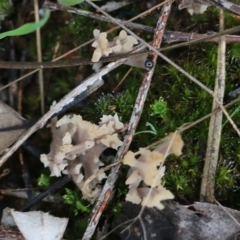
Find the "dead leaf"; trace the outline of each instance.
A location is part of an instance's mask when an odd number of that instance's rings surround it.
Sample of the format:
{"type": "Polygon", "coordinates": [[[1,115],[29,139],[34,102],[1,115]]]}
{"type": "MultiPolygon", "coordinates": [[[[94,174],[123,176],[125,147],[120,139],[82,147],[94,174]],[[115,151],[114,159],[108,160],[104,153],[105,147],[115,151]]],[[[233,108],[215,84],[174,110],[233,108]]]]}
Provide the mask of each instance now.
{"type": "Polygon", "coordinates": [[[17,226],[20,231],[23,235],[26,240],[61,240],[64,233],[68,222],[68,218],[61,218],[55,217],[47,213],[40,211],[23,212],[19,212],[9,208],[5,208],[3,211],[3,216],[1,220],[1,224],[8,227],[17,226]]]}
{"type": "Polygon", "coordinates": [[[0,102],[0,154],[9,146],[15,141],[16,141],[19,136],[25,131],[25,127],[24,127],[27,121],[23,118],[14,110],[9,106],[1,101],[0,102]]]}

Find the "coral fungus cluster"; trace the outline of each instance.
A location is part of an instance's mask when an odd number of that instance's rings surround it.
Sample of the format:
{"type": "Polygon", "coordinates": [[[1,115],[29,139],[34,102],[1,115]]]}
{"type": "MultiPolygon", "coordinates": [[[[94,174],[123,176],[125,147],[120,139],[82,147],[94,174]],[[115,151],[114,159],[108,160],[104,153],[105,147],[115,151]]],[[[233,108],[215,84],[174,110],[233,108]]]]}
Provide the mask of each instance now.
{"type": "Polygon", "coordinates": [[[165,171],[165,167],[163,166],[166,156],[172,153],[176,155],[180,155],[183,146],[183,142],[180,135],[176,133],[170,133],[164,140],[163,138],[163,143],[159,146],[153,151],[148,150],[145,148],[141,148],[138,152],[134,153],[130,151],[126,154],[123,160],[123,164],[130,166],[126,183],[129,187],[129,191],[126,197],[126,200],[136,204],[140,204],[140,202],[142,206],[152,207],[156,207],[159,209],[163,209],[163,205],[160,201],[174,198],[173,194],[162,186],[161,179],[163,176],[165,171]]]}
{"type": "MultiPolygon", "coordinates": [[[[45,167],[49,167],[51,172],[51,176],[61,176],[62,173],[71,175],[75,183],[82,192],[83,196],[88,200],[92,202],[99,196],[101,189],[98,185],[102,179],[107,178],[103,170],[99,171],[104,164],[99,159],[102,152],[107,148],[117,149],[123,143],[118,137],[117,132],[125,126],[119,120],[117,114],[113,116],[103,116],[99,124],[97,125],[84,121],[80,115],[65,116],[58,121],[55,119],[52,120],[52,131],[53,139],[51,143],[50,153],[41,155],[41,160],[45,167]]],[[[123,164],[130,166],[126,183],[129,187],[129,191],[125,200],[144,206],[151,207],[163,208],[161,201],[174,198],[173,194],[162,186],[161,178],[163,177],[165,171],[164,162],[166,157],[172,153],[179,156],[183,146],[183,142],[180,135],[176,133],[170,133],[153,152],[143,147],[137,152],[128,151],[123,160],[123,164]]]]}
{"type": "Polygon", "coordinates": [[[135,37],[127,35],[127,33],[123,30],[118,34],[120,35],[116,37],[110,42],[108,41],[106,32],[100,32],[100,31],[96,29],[92,32],[95,38],[95,40],[92,45],[95,49],[94,54],[93,52],[92,62],[98,62],[101,57],[103,56],[107,56],[111,53],[117,53],[115,54],[121,53],[125,53],[131,51],[133,47],[133,45],[138,44],[138,42],[135,37]]]}
{"type": "MultiPolygon", "coordinates": [[[[49,154],[41,154],[41,160],[45,167],[49,167],[51,172],[51,176],[61,176],[61,173],[66,174],[70,174],[73,178],[73,180],[78,187],[82,190],[85,181],[91,176],[98,171],[100,167],[104,165],[99,158],[102,152],[108,147],[116,149],[123,144],[122,142],[118,137],[117,131],[121,130],[124,125],[119,120],[117,115],[111,116],[103,116],[98,126],[87,121],[84,121],[80,115],[74,115],[71,117],[67,115],[62,118],[58,121],[54,120],[52,123],[52,140],[49,154]]],[[[102,179],[107,177],[104,172],[95,178],[88,186],[87,193],[85,188],[86,197],[90,202],[99,195],[101,189],[97,185],[102,179]]]]}

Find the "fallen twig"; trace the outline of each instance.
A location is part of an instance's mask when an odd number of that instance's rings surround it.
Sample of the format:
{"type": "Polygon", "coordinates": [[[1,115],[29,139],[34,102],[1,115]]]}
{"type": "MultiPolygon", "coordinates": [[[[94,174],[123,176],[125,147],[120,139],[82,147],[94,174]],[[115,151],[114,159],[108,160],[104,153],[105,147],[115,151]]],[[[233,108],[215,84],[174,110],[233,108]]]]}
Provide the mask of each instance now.
{"type": "MultiPolygon", "coordinates": [[[[201,201],[213,202],[215,198],[214,195],[215,178],[217,167],[218,160],[219,156],[219,151],[221,135],[222,127],[222,112],[219,112],[211,116],[209,127],[208,138],[204,167],[201,186],[200,197],[201,201]]],[[[224,94],[225,88],[225,77],[226,79],[225,67],[226,43],[223,35],[220,39],[218,51],[218,60],[214,90],[214,94],[221,104],[223,103],[224,94]]],[[[223,10],[220,10],[220,15],[219,20],[220,32],[224,27],[224,14],[223,10]]],[[[218,104],[214,99],[213,102],[212,111],[218,108],[218,104]]]]}
{"type": "MultiPolygon", "coordinates": [[[[87,11],[84,10],[66,6],[48,1],[45,1],[44,6],[55,10],[65,11],[83,16],[84,16],[103,21],[114,23],[111,19],[102,15],[87,11]]],[[[185,41],[187,42],[191,40],[200,39],[206,36],[210,36],[208,34],[188,33],[176,31],[165,31],[163,37],[163,42],[169,43],[185,41]]],[[[164,2],[160,4],[159,4],[148,10],[127,21],[115,18],[113,19],[116,21],[123,24],[131,29],[142,30],[142,31],[154,33],[154,28],[150,26],[140,24],[132,22],[134,20],[142,16],[142,15],[146,15],[164,4],[164,2]]],[[[239,43],[240,41],[240,36],[238,36],[226,35],[225,37],[226,43],[239,43]]],[[[218,43],[219,39],[217,38],[211,38],[206,41],[213,42],[214,42],[218,43]]]]}
{"type": "MultiPolygon", "coordinates": [[[[95,74],[86,79],[83,83],[78,86],[65,96],[55,105],[43,116],[29,129],[27,130],[17,142],[10,147],[8,152],[1,157],[0,162],[0,166],[2,166],[4,162],[8,161],[7,160],[21,145],[23,143],[36,131],[40,128],[42,128],[51,117],[55,114],[59,112],[63,109],[65,105],[67,105],[73,101],[75,97],[86,91],[89,88],[101,79],[104,75],[108,73],[122,64],[128,59],[124,58],[114,62],[108,64],[108,65],[101,69],[95,74]]],[[[135,49],[134,52],[141,51],[143,47],[139,47],[136,51],[135,49]]]]}
{"type": "MultiPolygon", "coordinates": [[[[214,95],[213,91],[200,82],[200,81],[187,72],[167,57],[161,53],[161,52],[154,48],[149,44],[141,38],[139,37],[133,32],[123,25],[118,23],[119,22],[115,22],[116,24],[120,26],[127,32],[133,36],[138,40],[152,51],[162,58],[164,60],[174,67],[180,72],[190,79],[193,82],[199,86],[211,95],[218,104],[219,106],[222,110],[228,120],[231,124],[233,128],[237,133],[240,137],[240,132],[238,128],[232,119],[219,101],[217,97],[214,95]]],[[[103,11],[95,4],[89,0],[86,0],[86,2],[87,2],[95,8],[100,10],[99,11],[101,12],[106,16],[110,18],[114,21],[114,19],[110,15],[103,11]]],[[[236,27],[239,28],[239,27],[240,26],[236,27]]]]}
{"type": "MultiPolygon", "coordinates": [[[[41,111],[42,115],[43,115],[45,111],[44,90],[44,82],[43,71],[41,68],[38,73],[38,78],[40,91],[41,107],[41,111]]],[[[42,62],[42,55],[41,38],[41,32],[39,27],[36,31],[36,40],[37,52],[38,62],[42,62]]],[[[39,10],[38,1],[36,0],[34,0],[34,5],[35,21],[38,22],[39,22],[39,10]]]]}
{"type": "MultiPolygon", "coordinates": [[[[148,72],[145,75],[140,88],[138,94],[129,124],[127,134],[124,139],[124,143],[123,144],[118,151],[115,161],[117,162],[121,160],[128,150],[134,134],[140,118],[151,82],[154,71],[157,58],[157,54],[153,53],[154,54],[149,54],[148,59],[152,59],[154,65],[152,69],[148,72]]],[[[92,212],[92,216],[89,223],[82,240],[90,240],[95,230],[102,213],[107,205],[108,202],[112,194],[115,183],[118,177],[121,166],[119,165],[112,169],[106,182],[95,206],[92,212]]],[[[159,48],[161,43],[164,31],[166,24],[170,11],[172,2],[170,1],[169,3],[165,4],[162,10],[157,24],[156,31],[154,37],[153,44],[153,48],[159,48]]],[[[100,11],[96,5],[92,5],[97,9],[100,11]]],[[[89,0],[88,3],[92,4],[89,0]]]]}
{"type": "MultiPolygon", "coordinates": [[[[8,189],[0,190],[0,192],[2,195],[11,196],[19,198],[28,199],[27,191],[31,190],[35,190],[35,188],[29,189],[30,188],[27,188],[23,189],[8,189]]],[[[43,198],[42,201],[47,202],[59,203],[63,203],[64,202],[62,197],[59,196],[49,195],[49,192],[48,195],[43,198]]],[[[37,196],[42,193],[39,192],[34,192],[34,196],[32,197],[37,197],[37,196]]]]}
{"type": "Polygon", "coordinates": [[[25,211],[32,207],[33,206],[40,201],[41,201],[46,197],[60,188],[73,179],[72,178],[70,175],[68,175],[59,180],[47,189],[45,192],[41,193],[29,201],[24,207],[19,210],[21,211],[25,211]]]}

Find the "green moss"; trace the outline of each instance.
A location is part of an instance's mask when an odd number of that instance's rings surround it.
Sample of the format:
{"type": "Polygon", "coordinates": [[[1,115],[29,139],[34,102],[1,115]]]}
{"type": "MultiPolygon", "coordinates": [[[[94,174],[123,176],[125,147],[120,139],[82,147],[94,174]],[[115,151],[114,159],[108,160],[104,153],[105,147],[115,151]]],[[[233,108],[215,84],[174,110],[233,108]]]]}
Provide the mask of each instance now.
{"type": "Polygon", "coordinates": [[[80,212],[90,213],[91,209],[89,206],[85,205],[84,201],[80,201],[81,197],[82,198],[78,190],[74,191],[67,188],[65,188],[66,194],[62,196],[66,204],[70,205],[70,210],[71,208],[74,213],[74,215],[76,215],[80,212]]]}
{"type": "Polygon", "coordinates": [[[0,3],[0,20],[4,19],[5,16],[9,14],[13,11],[13,8],[10,0],[1,0],[0,3]]]}

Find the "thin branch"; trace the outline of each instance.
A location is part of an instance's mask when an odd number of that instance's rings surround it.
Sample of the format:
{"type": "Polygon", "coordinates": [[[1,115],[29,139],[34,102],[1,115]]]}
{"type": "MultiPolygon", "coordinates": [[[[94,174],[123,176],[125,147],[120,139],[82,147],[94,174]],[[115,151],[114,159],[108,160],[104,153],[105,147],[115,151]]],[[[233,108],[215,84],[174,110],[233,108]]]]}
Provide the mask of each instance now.
{"type": "MultiPolygon", "coordinates": [[[[133,21],[152,12],[153,10],[158,9],[162,6],[167,2],[170,0],[167,0],[163,2],[154,6],[153,8],[147,10],[131,19],[127,21],[115,18],[114,17],[114,21],[111,19],[102,15],[83,10],[72,7],[65,6],[60,4],[53,3],[49,1],[45,1],[44,4],[45,7],[56,10],[65,11],[79,15],[95,19],[112,23],[116,23],[114,22],[116,21],[121,24],[123,24],[132,29],[136,29],[153,33],[154,32],[154,28],[152,27],[136,23],[132,23],[132,21],[133,21]]],[[[115,30],[120,27],[116,27],[118,28],[114,28],[114,30],[115,30]]]]}
{"type": "MultiPolygon", "coordinates": [[[[178,128],[178,132],[181,133],[193,127],[199,123],[205,120],[210,117],[214,114],[218,113],[219,112],[223,110],[221,108],[217,108],[212,112],[200,118],[195,121],[190,123],[186,123],[178,128]]],[[[149,149],[153,148],[162,143],[163,140],[161,139],[147,146],[146,148],[149,149]]],[[[240,101],[240,97],[238,97],[238,98],[232,101],[225,105],[224,104],[224,108],[227,108],[231,106],[237,102],[240,101]]]]}
{"type": "MultiPolygon", "coordinates": [[[[219,156],[219,151],[221,135],[222,127],[222,111],[211,116],[211,119],[209,124],[209,128],[207,146],[202,179],[200,195],[200,200],[202,201],[213,202],[215,198],[214,196],[215,178],[217,167],[218,160],[219,156]]],[[[225,80],[226,76],[225,67],[226,44],[224,36],[220,37],[218,52],[218,62],[217,67],[215,84],[214,91],[215,96],[216,96],[221,104],[223,103],[224,94],[225,88],[225,80]]],[[[220,31],[224,29],[224,13],[222,9],[220,11],[219,21],[220,31]]],[[[213,111],[218,108],[218,104],[213,100],[212,112],[213,111]]]]}
{"type": "MultiPolygon", "coordinates": [[[[180,133],[187,130],[188,129],[196,125],[206,119],[210,117],[214,114],[218,113],[219,112],[223,110],[221,108],[217,108],[217,109],[210,113],[202,117],[195,121],[185,125],[186,126],[181,127],[181,129],[179,129],[179,131],[180,133]]],[[[227,108],[231,106],[235,103],[239,101],[240,101],[240,97],[238,97],[238,98],[232,101],[225,105],[224,104],[224,108],[227,108]]]]}
{"type": "MultiPolygon", "coordinates": [[[[44,6],[55,10],[65,11],[79,15],[99,20],[114,23],[112,20],[107,17],[95,13],[72,7],[70,7],[55,3],[49,1],[45,1],[44,6]]],[[[169,43],[185,41],[187,42],[191,40],[198,39],[200,39],[204,37],[209,34],[187,33],[176,31],[165,31],[163,38],[163,42],[169,43]]],[[[154,28],[150,26],[140,24],[132,22],[126,22],[125,24],[125,20],[114,18],[114,20],[119,22],[123,24],[131,29],[141,30],[147,32],[154,33],[154,28]]],[[[240,41],[240,36],[239,36],[225,35],[226,43],[239,43],[240,41]]],[[[164,4],[162,3],[161,3],[135,17],[130,21],[132,21],[138,18],[142,15],[146,15],[148,14],[157,8],[164,4]]],[[[210,42],[214,42],[218,43],[219,38],[213,38],[211,39],[206,40],[210,42]]]]}
{"type": "MultiPolygon", "coordinates": [[[[124,58],[114,62],[108,64],[108,65],[101,69],[95,74],[94,74],[88,78],[81,84],[74,89],[69,93],[66,95],[55,105],[39,120],[29,129],[22,136],[17,142],[10,147],[8,152],[3,155],[0,160],[0,166],[2,166],[7,160],[25,141],[26,140],[36,131],[44,126],[49,119],[55,114],[62,110],[62,108],[72,102],[76,96],[80,95],[81,93],[86,92],[89,87],[90,89],[92,85],[101,80],[102,76],[103,76],[119,66],[125,62],[128,59],[124,58]]],[[[136,51],[140,51],[142,50],[141,46],[139,49],[135,50],[136,51]]]]}
{"type": "MultiPolygon", "coordinates": [[[[42,115],[43,115],[45,111],[44,106],[44,84],[43,75],[43,71],[41,68],[38,73],[40,91],[41,107],[41,111],[42,115]]],[[[37,50],[38,62],[42,62],[42,57],[41,40],[41,32],[39,27],[37,30],[36,28],[36,40],[37,50]]],[[[34,0],[34,6],[35,18],[35,22],[39,22],[39,10],[38,1],[36,0],[34,0]]]]}
{"type": "Polygon", "coordinates": [[[192,44],[200,43],[201,42],[205,42],[209,41],[213,39],[218,43],[219,41],[219,37],[223,35],[235,33],[240,31],[240,26],[237,26],[232,28],[220,31],[217,33],[209,35],[204,34],[201,38],[198,38],[197,35],[195,35],[195,33],[191,33],[193,36],[192,38],[191,36],[189,40],[188,38],[188,42],[181,43],[171,46],[165,47],[161,49],[162,51],[171,50],[176,48],[188,46],[192,44]],[[194,39],[194,34],[196,37],[194,39]]]}
{"type": "MultiPolygon", "coordinates": [[[[127,32],[133,36],[147,47],[152,51],[162,58],[164,60],[174,67],[180,72],[190,79],[192,81],[195,83],[211,95],[218,104],[219,106],[222,110],[226,117],[229,121],[231,124],[233,128],[237,133],[240,137],[240,132],[238,128],[232,119],[222,105],[214,94],[212,90],[208,88],[198,80],[191,75],[164,55],[145,41],[139,37],[133,32],[123,25],[118,23],[119,22],[115,22],[116,24],[120,26],[127,32]]],[[[110,18],[114,21],[114,19],[108,14],[101,9],[95,4],[89,0],[86,0],[90,5],[97,9],[101,12],[106,16],[110,18]]]]}
{"type": "Polygon", "coordinates": [[[62,178],[56,182],[45,191],[46,192],[41,193],[29,201],[24,207],[19,210],[21,211],[25,211],[32,207],[33,206],[40,201],[42,201],[44,198],[53,193],[60,188],[65,185],[70,181],[72,180],[72,177],[69,175],[62,178]]]}
{"type": "Polygon", "coordinates": [[[220,206],[225,213],[227,213],[227,214],[240,228],[240,224],[237,219],[228,212],[226,207],[224,207],[215,199],[214,201],[216,202],[218,206],[220,206]]]}
{"type": "MultiPolygon", "coordinates": [[[[32,189],[27,188],[25,189],[8,189],[0,190],[0,192],[2,195],[11,196],[18,198],[28,199],[27,191],[31,190],[35,190],[35,188],[30,188],[32,189]]],[[[62,203],[64,202],[62,197],[59,196],[49,195],[42,199],[42,201],[49,202],[58,203],[62,203]]],[[[38,196],[38,195],[42,193],[38,192],[34,192],[34,197],[38,196]]]]}
{"type": "MultiPolygon", "coordinates": [[[[115,161],[116,162],[120,161],[128,151],[130,144],[132,140],[139,121],[143,110],[144,105],[151,82],[154,71],[157,58],[157,54],[154,53],[149,55],[147,59],[151,59],[154,64],[153,68],[148,72],[145,75],[140,88],[138,94],[132,114],[129,123],[127,134],[124,139],[124,143],[123,144],[118,151],[115,161]]],[[[99,220],[112,194],[115,183],[118,177],[121,166],[119,165],[112,169],[106,182],[95,206],[92,212],[92,216],[90,220],[87,228],[82,239],[83,240],[87,240],[91,239],[92,235],[93,235],[99,220]]],[[[172,1],[170,1],[164,5],[161,11],[153,41],[153,48],[159,48],[161,43],[167,20],[170,13],[172,1]]],[[[98,10],[100,9],[94,5],[98,10]]]]}
{"type": "MultiPolygon", "coordinates": [[[[55,59],[51,62],[54,62],[72,53],[89,44],[91,43],[96,39],[92,39],[79,46],[66,53],[55,59]]],[[[39,69],[35,69],[37,70],[32,71],[29,73],[23,76],[8,84],[0,88],[0,91],[10,86],[10,85],[22,80],[27,77],[39,71],[39,69]]],[[[147,12],[153,10],[151,9],[150,9],[146,11],[129,20],[124,22],[123,24],[127,24],[127,23],[132,21],[145,14],[147,14],[147,12]]],[[[117,26],[108,31],[107,33],[109,33],[113,31],[118,29],[119,27],[117,26]]],[[[159,7],[169,0],[166,0],[166,1],[156,6],[158,6],[159,7]]],[[[45,2],[43,5],[44,7],[46,2],[47,3],[49,1],[45,1],[45,2]]]]}
{"type": "MultiPolygon", "coordinates": [[[[83,65],[87,65],[92,64],[92,60],[83,60],[67,61],[55,62],[58,60],[84,46],[92,42],[94,40],[93,39],[72,50],[58,58],[50,62],[16,62],[6,61],[8,62],[2,61],[0,63],[0,68],[13,69],[11,68],[19,69],[23,69],[44,68],[54,68],[69,67],[73,67],[83,65]]],[[[206,35],[203,37],[198,39],[192,40],[186,43],[182,43],[167,47],[161,48],[158,53],[161,52],[185,46],[187,46],[212,39],[216,39],[221,36],[227,33],[232,33],[240,30],[240,26],[238,26],[230,29],[224,30],[221,31],[215,34],[210,35],[206,35]]],[[[138,56],[144,54],[142,55],[149,53],[149,51],[142,51],[144,52],[136,53],[128,53],[110,56],[108,57],[102,57],[99,62],[107,62],[114,61],[121,58],[138,56]]],[[[1,90],[5,88],[11,84],[8,84],[1,88],[0,89],[1,90]]],[[[141,39],[138,36],[133,33],[132,35],[134,35],[137,39],[141,39]]],[[[143,44],[151,46],[150,44],[142,40],[144,42],[143,44]]],[[[108,33],[114,30],[112,29],[108,31],[106,32],[108,33]]],[[[15,83],[18,79],[11,83],[15,83]]],[[[171,60],[167,58],[169,62],[171,60]]],[[[156,49],[153,50],[157,51],[156,49]]]]}
{"type": "MultiPolygon", "coordinates": [[[[216,34],[207,36],[200,39],[198,38],[200,38],[199,34],[191,33],[187,33],[173,32],[169,31],[166,38],[165,37],[166,42],[173,42],[175,38],[179,39],[180,36],[183,35],[183,41],[188,41],[192,40],[192,41],[188,43],[184,43],[172,46],[166,48],[162,48],[161,51],[169,50],[172,49],[180,47],[199,42],[203,41],[211,41],[215,42],[218,36],[225,34],[229,33],[228,34],[236,32],[240,30],[240,27],[238,26],[221,32],[216,34]],[[194,40],[191,39],[196,39],[194,40]]],[[[93,42],[95,40],[93,39],[92,39],[75,48],[68,52],[53,60],[52,62],[54,62],[64,57],[89,44],[93,42]]],[[[4,86],[0,88],[0,91],[6,88],[15,83],[20,81],[29,76],[40,70],[38,69],[34,70],[29,73],[4,86]]],[[[229,42],[239,42],[237,38],[239,37],[237,36],[233,36],[229,35],[229,42]]],[[[129,20],[124,22],[123,24],[127,24],[128,22],[132,21],[137,18],[141,15],[145,14],[147,11],[129,20]]],[[[112,29],[106,32],[108,32],[108,33],[115,30],[119,28],[120,27],[116,27],[112,29]]],[[[164,1],[162,4],[165,3],[164,1]]],[[[151,9],[147,10],[150,11],[151,9]]]]}
{"type": "Polygon", "coordinates": [[[224,0],[205,0],[206,2],[210,2],[209,3],[214,5],[215,6],[219,6],[221,8],[233,13],[237,15],[240,15],[240,6],[230,1],[224,0]]]}
{"type": "MultiPolygon", "coordinates": [[[[92,43],[94,39],[93,39],[89,41],[88,41],[81,45],[71,50],[64,54],[53,60],[52,61],[52,62],[59,61],[57,60],[61,59],[70,54],[87,45],[91,43],[91,41],[92,43]]],[[[12,84],[18,82],[31,75],[39,71],[40,67],[39,69],[36,69],[32,71],[31,72],[26,74],[27,75],[22,76],[11,83],[7,84],[4,86],[0,88],[0,91],[8,87],[12,84]]]]}
{"type": "MultiPolygon", "coordinates": [[[[208,34],[190,33],[171,31],[165,31],[164,36],[164,42],[168,43],[179,42],[188,42],[192,40],[201,40],[207,36],[211,36],[213,34],[208,34]]],[[[240,36],[234,35],[225,35],[226,44],[227,43],[239,43],[240,41],[240,36]]],[[[218,37],[214,37],[214,38],[205,39],[205,42],[212,42],[217,43],[219,42],[219,38],[218,37]]],[[[223,32],[221,32],[219,33],[223,34],[223,32]]]]}

